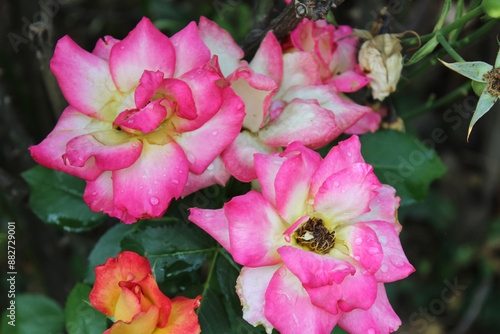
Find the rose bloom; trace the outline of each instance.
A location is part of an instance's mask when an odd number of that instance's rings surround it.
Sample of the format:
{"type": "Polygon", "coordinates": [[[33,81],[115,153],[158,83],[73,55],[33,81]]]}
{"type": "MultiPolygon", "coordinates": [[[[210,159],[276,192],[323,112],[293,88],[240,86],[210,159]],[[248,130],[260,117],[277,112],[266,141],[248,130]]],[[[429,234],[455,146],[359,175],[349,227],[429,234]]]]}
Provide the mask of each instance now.
{"type": "MultiPolygon", "coordinates": [[[[233,40],[229,34],[214,23],[204,19],[200,21],[200,31],[202,26],[209,26],[210,36],[219,36],[206,44],[212,52],[220,55],[221,70],[229,85],[244,102],[246,114],[242,131],[233,143],[222,153],[221,157],[227,170],[240,181],[247,182],[257,177],[254,165],[254,153],[268,154],[279,151],[294,141],[299,141],[310,148],[315,149],[327,144],[358,122],[362,117],[371,112],[371,108],[359,105],[341,95],[342,91],[353,91],[355,85],[359,89],[369,81],[363,73],[357,70],[355,47],[356,38],[348,38],[334,43],[333,36],[328,35],[331,49],[330,60],[332,71],[344,73],[333,81],[324,77],[324,64],[317,54],[307,49],[290,49],[283,53],[282,47],[272,32],[268,33],[250,63],[242,60],[244,52],[233,40]]],[[[295,31],[292,35],[292,41],[306,45],[307,41],[299,39],[295,31]]],[[[310,26],[304,23],[297,30],[299,34],[302,26],[310,26]]],[[[327,26],[326,30],[330,31],[333,26],[327,26]]]]}
{"type": "Polygon", "coordinates": [[[62,114],[55,128],[42,143],[30,148],[33,158],[42,165],[80,177],[87,181],[84,199],[93,211],[102,211],[127,223],[142,219],[162,216],[173,198],[178,198],[215,183],[224,184],[230,176],[218,156],[238,135],[245,115],[243,102],[226,83],[217,62],[204,42],[212,38],[209,31],[199,29],[194,22],[170,38],[163,34],[145,17],[122,41],[107,36],[98,41],[92,53],[83,50],[67,36],[58,41],[51,63],[51,68],[69,105],[62,114]]]}
{"type": "Polygon", "coordinates": [[[151,267],[148,260],[133,252],[124,251],[115,258],[109,258],[106,263],[95,268],[96,280],[89,297],[92,305],[98,310],[108,316],[113,316],[115,323],[104,334],[124,334],[128,333],[145,334],[197,334],[201,332],[198,317],[194,310],[200,305],[201,295],[194,299],[190,299],[183,297],[176,297],[171,300],[160,291],[151,271],[151,267]]]}
{"type": "Polygon", "coordinates": [[[397,330],[401,323],[388,301],[383,284],[407,277],[414,269],[409,263],[403,251],[398,237],[401,227],[397,220],[397,209],[400,200],[392,187],[380,184],[370,165],[365,163],[360,153],[360,141],[354,136],[332,149],[323,161],[318,154],[297,142],[293,143],[281,154],[266,155],[256,154],[255,163],[261,192],[253,190],[244,195],[235,197],[220,210],[192,209],[189,219],[213,236],[233,257],[236,262],[244,266],[237,280],[237,292],[242,302],[244,319],[255,326],[264,325],[269,334],[275,328],[282,333],[330,333],[336,324],[351,333],[389,333],[397,330]]]}

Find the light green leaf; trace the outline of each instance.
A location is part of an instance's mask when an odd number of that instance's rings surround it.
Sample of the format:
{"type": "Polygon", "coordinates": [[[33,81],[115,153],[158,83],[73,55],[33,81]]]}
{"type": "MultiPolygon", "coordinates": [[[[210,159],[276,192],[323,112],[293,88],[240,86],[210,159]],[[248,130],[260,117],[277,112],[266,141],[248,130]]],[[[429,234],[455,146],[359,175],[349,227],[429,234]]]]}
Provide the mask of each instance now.
{"type": "Polygon", "coordinates": [[[484,90],[483,93],[480,97],[477,106],[470,123],[468,131],[467,139],[467,141],[469,137],[473,127],[478,120],[491,109],[491,108],[498,99],[498,97],[493,96],[488,93],[484,90]]]}
{"type": "Polygon", "coordinates": [[[101,213],[92,212],[83,199],[83,195],[85,187],[85,181],[79,178],[57,171],[40,166],[37,166],[22,173],[23,177],[29,185],[31,190],[30,202],[30,206],[34,212],[42,221],[59,226],[69,231],[78,232],[91,229],[100,224],[107,217],[101,213]]]}
{"type": "Polygon", "coordinates": [[[4,334],[31,334],[35,333],[54,334],[62,334],[64,327],[64,314],[62,308],[53,300],[47,297],[40,295],[24,294],[17,296],[11,300],[15,302],[14,320],[14,324],[9,316],[12,312],[8,309],[4,312],[2,318],[1,332],[4,334]]]}
{"type": "Polygon", "coordinates": [[[401,197],[401,205],[407,205],[423,199],[427,196],[428,189],[432,181],[440,177],[446,172],[446,168],[441,162],[435,151],[426,145],[417,138],[411,135],[392,130],[386,130],[365,134],[360,139],[362,144],[361,147],[362,154],[366,162],[374,167],[374,171],[381,183],[393,186],[397,192],[396,194],[401,197]]]}
{"type": "Polygon", "coordinates": [[[66,328],[69,334],[87,334],[102,333],[107,330],[106,316],[98,311],[90,304],[89,295],[91,291],[91,287],[85,284],[77,283],[69,295],[65,305],[66,328]]]}
{"type": "Polygon", "coordinates": [[[403,65],[408,66],[409,66],[419,61],[429,54],[433,52],[436,47],[439,43],[436,36],[433,36],[429,41],[416,52],[408,62],[403,65]]]}
{"type": "Polygon", "coordinates": [[[478,82],[486,82],[482,76],[487,73],[494,67],[484,62],[477,61],[473,62],[464,62],[448,63],[440,60],[444,65],[451,69],[468,78],[478,82]]]}

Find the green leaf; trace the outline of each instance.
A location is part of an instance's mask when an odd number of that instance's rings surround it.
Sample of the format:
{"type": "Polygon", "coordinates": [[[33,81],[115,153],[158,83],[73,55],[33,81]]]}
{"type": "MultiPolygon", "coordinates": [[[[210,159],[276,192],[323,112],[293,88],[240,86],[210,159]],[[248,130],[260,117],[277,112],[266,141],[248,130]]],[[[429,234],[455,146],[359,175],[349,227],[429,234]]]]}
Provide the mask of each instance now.
{"type": "Polygon", "coordinates": [[[485,91],[483,91],[483,93],[480,97],[477,106],[470,123],[468,131],[467,139],[467,141],[469,137],[473,127],[477,121],[489,111],[498,99],[498,97],[496,97],[490,94],[485,91]]]}
{"type": "Polygon", "coordinates": [[[123,251],[132,251],[147,258],[151,263],[156,280],[165,294],[174,295],[200,280],[199,270],[207,258],[207,254],[212,253],[217,249],[216,243],[213,239],[194,224],[187,224],[177,219],[166,218],[155,220],[144,220],[131,225],[119,224],[106,232],[93,249],[89,257],[89,266],[86,279],[86,283],[93,283],[95,279],[94,268],[98,265],[105,263],[107,258],[114,257],[123,251]]]}
{"type": "Polygon", "coordinates": [[[31,188],[30,206],[34,212],[42,221],[59,226],[69,231],[78,232],[91,229],[100,224],[107,217],[100,213],[92,212],[83,199],[83,195],[85,187],[85,181],[76,177],[57,171],[40,166],[37,166],[21,174],[31,188]]]}
{"type": "Polygon", "coordinates": [[[390,130],[387,130],[363,135],[360,139],[362,144],[361,149],[362,154],[366,162],[374,167],[374,171],[381,183],[393,186],[397,191],[397,195],[401,197],[401,205],[407,205],[423,199],[427,196],[429,186],[432,181],[442,176],[446,172],[446,168],[441,162],[435,151],[427,146],[414,136],[396,131],[390,130]]]}
{"type": "Polygon", "coordinates": [[[412,57],[408,62],[403,65],[408,66],[415,64],[429,54],[433,52],[436,47],[439,43],[436,36],[433,36],[429,41],[416,52],[414,53],[412,57]]]}
{"type": "Polygon", "coordinates": [[[91,291],[91,287],[85,284],[77,283],[69,295],[65,305],[66,328],[69,334],[87,334],[102,333],[107,330],[106,316],[98,311],[90,304],[89,295],[91,291]]]}
{"type": "Polygon", "coordinates": [[[64,328],[64,314],[62,308],[53,300],[47,297],[40,295],[25,294],[15,296],[10,302],[14,301],[14,305],[15,309],[14,313],[8,309],[3,313],[1,331],[4,334],[31,334],[35,333],[54,334],[62,333],[64,328]],[[9,318],[10,313],[14,316],[9,318]]]}
{"type": "Polygon", "coordinates": [[[224,305],[223,300],[220,295],[210,288],[208,288],[203,296],[198,312],[198,315],[202,333],[207,334],[229,334],[233,333],[230,325],[229,318],[224,305]]]}
{"type": "Polygon", "coordinates": [[[484,62],[477,61],[473,62],[464,62],[448,63],[441,60],[439,61],[452,70],[472,80],[479,82],[486,82],[482,76],[487,73],[493,68],[493,66],[484,62]]]}

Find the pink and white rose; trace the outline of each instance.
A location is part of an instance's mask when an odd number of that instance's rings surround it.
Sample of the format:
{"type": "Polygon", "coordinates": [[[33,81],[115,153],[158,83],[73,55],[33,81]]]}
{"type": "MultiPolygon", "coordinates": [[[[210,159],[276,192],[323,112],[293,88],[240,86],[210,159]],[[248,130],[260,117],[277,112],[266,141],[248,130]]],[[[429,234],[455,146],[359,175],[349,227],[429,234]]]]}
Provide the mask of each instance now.
{"type": "Polygon", "coordinates": [[[397,330],[401,323],[388,301],[384,284],[405,278],[414,270],[404,254],[398,236],[402,228],[397,219],[397,209],[400,200],[392,187],[380,184],[370,165],[365,163],[360,152],[360,141],[354,136],[332,149],[324,159],[297,141],[293,143],[281,154],[255,154],[255,166],[262,190],[235,197],[220,210],[192,209],[189,219],[213,236],[233,257],[236,262],[244,266],[237,281],[236,289],[243,306],[244,319],[255,326],[264,325],[269,334],[275,328],[282,333],[330,333],[337,324],[350,333],[389,333],[397,330]]]}
{"type": "Polygon", "coordinates": [[[245,114],[243,102],[226,83],[215,57],[202,39],[211,37],[209,31],[202,36],[194,22],[170,38],[162,33],[145,17],[122,41],[109,36],[98,41],[92,53],[83,50],[68,36],[63,37],[57,44],[50,66],[69,105],[64,111],[55,128],[43,142],[30,148],[33,158],[42,165],[80,177],[87,181],[84,199],[93,211],[106,213],[128,223],[144,218],[160,217],[164,214],[171,200],[216,183],[224,184],[230,176],[217,159],[220,154],[239,134],[245,114]]]}

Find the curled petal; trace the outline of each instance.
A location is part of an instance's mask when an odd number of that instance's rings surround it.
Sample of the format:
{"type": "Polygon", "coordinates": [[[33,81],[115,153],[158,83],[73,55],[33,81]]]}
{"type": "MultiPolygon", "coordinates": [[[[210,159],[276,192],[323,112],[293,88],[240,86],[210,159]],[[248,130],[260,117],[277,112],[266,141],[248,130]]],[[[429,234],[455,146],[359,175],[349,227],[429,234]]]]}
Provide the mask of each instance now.
{"type": "Polygon", "coordinates": [[[376,112],[369,112],[361,118],[352,126],[344,131],[344,133],[349,134],[363,134],[369,132],[375,132],[379,128],[382,118],[380,114],[376,112]]]}
{"type": "Polygon", "coordinates": [[[282,165],[288,158],[282,157],[277,153],[269,154],[261,154],[259,153],[254,156],[255,167],[257,176],[262,190],[262,194],[267,201],[276,207],[276,194],[275,183],[276,177],[282,165]]]}
{"type": "Polygon", "coordinates": [[[134,134],[134,129],[143,133],[148,133],[157,129],[160,124],[167,116],[168,112],[166,106],[171,110],[169,103],[166,99],[160,99],[151,102],[141,109],[139,110],[127,110],[119,114],[117,118],[115,119],[114,124],[129,133],[134,134]]]}
{"type": "Polygon", "coordinates": [[[152,71],[159,71],[163,73],[165,77],[169,78],[173,76],[175,68],[176,58],[174,47],[168,37],[163,34],[153,25],[149,19],[143,18],[135,28],[129,33],[127,37],[113,46],[110,56],[109,63],[112,77],[115,84],[121,92],[128,92],[137,86],[145,70],[152,71]]]}
{"type": "Polygon", "coordinates": [[[382,221],[389,222],[399,234],[401,231],[401,226],[397,220],[397,208],[399,207],[400,199],[396,194],[396,190],[388,185],[383,185],[374,191],[378,194],[370,203],[370,211],[354,219],[353,222],[361,222],[382,221]]]}
{"type": "Polygon", "coordinates": [[[159,71],[154,72],[150,71],[144,71],[140,79],[140,83],[137,87],[134,92],[135,104],[138,109],[142,108],[151,100],[163,81],[164,74],[159,71]]]}
{"type": "Polygon", "coordinates": [[[167,323],[165,327],[159,328],[153,334],[197,334],[201,332],[200,325],[198,321],[198,316],[195,312],[195,309],[199,307],[201,296],[199,296],[194,299],[185,298],[181,296],[172,299],[172,309],[167,323]]]}
{"type": "Polygon", "coordinates": [[[209,120],[201,127],[193,131],[182,133],[182,135],[176,138],[176,142],[183,148],[187,156],[190,171],[196,174],[202,174],[218,155],[219,156],[226,147],[233,142],[240,132],[244,116],[245,116],[243,103],[239,97],[234,94],[231,89],[227,87],[224,91],[223,98],[223,104],[218,113],[209,120]],[[210,145],[206,144],[210,141],[210,145]]]}
{"type": "Polygon", "coordinates": [[[110,316],[114,314],[115,307],[117,302],[120,297],[122,291],[118,283],[121,281],[138,280],[151,274],[151,267],[149,261],[145,258],[133,252],[124,251],[115,258],[108,258],[106,263],[95,268],[96,278],[94,286],[89,296],[91,304],[98,310],[103,313],[110,316]]]}
{"type": "Polygon", "coordinates": [[[62,156],[71,166],[83,167],[90,157],[94,156],[96,166],[103,170],[115,170],[130,167],[139,157],[142,150],[142,142],[139,140],[127,138],[127,141],[113,145],[106,145],[95,138],[105,132],[97,132],[90,134],[82,135],[74,138],[69,141],[66,147],[66,153],[62,156]]]}
{"type": "Polygon", "coordinates": [[[326,311],[322,308],[313,305],[308,294],[297,277],[284,266],[281,266],[273,276],[271,280],[265,296],[265,315],[268,320],[278,331],[283,333],[298,334],[308,333],[327,334],[331,333],[338,320],[342,316],[342,311],[335,315],[326,311]]]}
{"type": "Polygon", "coordinates": [[[185,119],[192,120],[197,118],[197,109],[193,97],[193,93],[191,89],[187,83],[182,80],[174,79],[167,79],[163,81],[160,91],[158,92],[163,93],[172,101],[174,101],[177,105],[176,111],[178,116],[185,119]]]}
{"type": "Polygon", "coordinates": [[[252,267],[261,266],[274,265],[282,261],[276,250],[284,244],[283,232],[286,228],[285,223],[283,222],[273,206],[259,193],[255,191],[251,191],[244,195],[235,197],[229,202],[224,205],[224,211],[228,220],[231,252],[235,261],[243,265],[252,267]]]}
{"type": "Polygon", "coordinates": [[[334,85],[339,91],[344,92],[354,92],[359,90],[369,84],[371,79],[365,75],[353,70],[349,70],[338,75],[326,81],[326,82],[334,85]]]}
{"type": "Polygon", "coordinates": [[[242,131],[233,142],[225,149],[221,155],[221,157],[228,171],[238,180],[244,182],[249,182],[252,180],[257,178],[254,162],[254,154],[258,153],[263,154],[270,154],[278,150],[270,146],[266,145],[259,141],[255,135],[247,131],[242,131]]]}
{"type": "Polygon", "coordinates": [[[373,305],[368,310],[356,309],[344,314],[338,323],[340,327],[352,334],[363,334],[367,333],[382,334],[391,333],[397,331],[402,322],[392,308],[387,298],[385,288],[383,283],[378,283],[377,293],[377,297],[373,305]]]}
{"type": "Polygon", "coordinates": [[[66,152],[67,143],[74,138],[102,128],[111,128],[111,123],[103,122],[96,122],[90,117],[79,112],[71,106],[65,109],[60,118],[57,124],[50,134],[39,144],[29,148],[31,154],[34,160],[43,166],[64,172],[81,178],[87,180],[94,180],[103,172],[97,166],[94,158],[90,158],[81,166],[74,166],[70,164],[66,164],[63,156],[66,152]],[[99,127],[95,127],[96,123],[99,127]]]}

